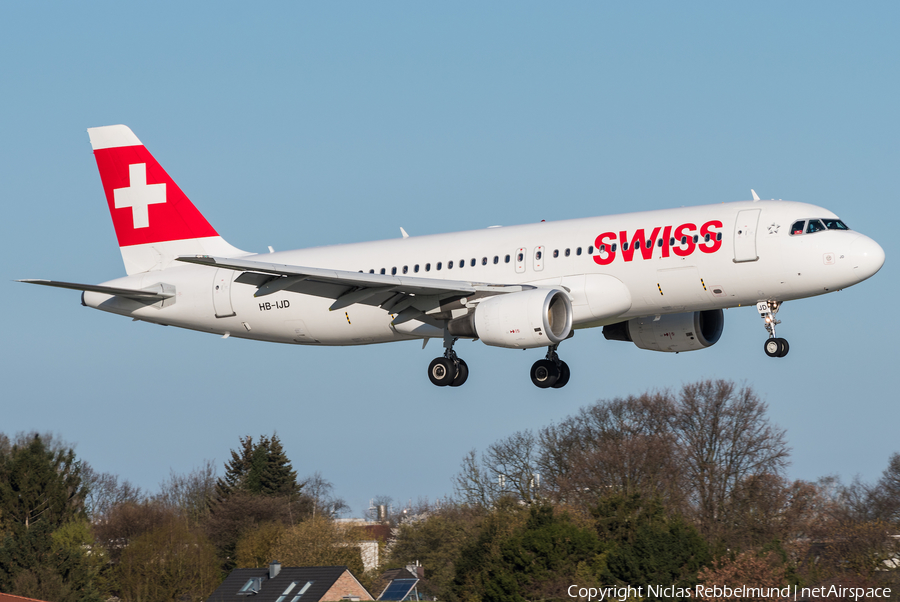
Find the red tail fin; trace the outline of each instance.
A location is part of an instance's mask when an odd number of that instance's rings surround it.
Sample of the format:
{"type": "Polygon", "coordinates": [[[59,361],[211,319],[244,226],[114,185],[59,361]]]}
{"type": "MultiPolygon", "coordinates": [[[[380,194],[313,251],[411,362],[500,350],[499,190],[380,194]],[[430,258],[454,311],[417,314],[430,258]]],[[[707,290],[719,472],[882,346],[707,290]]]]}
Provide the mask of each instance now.
{"type": "Polygon", "coordinates": [[[129,274],[165,268],[177,255],[196,254],[211,254],[233,256],[246,254],[225,242],[129,128],[123,125],[112,125],[88,130],[120,248],[129,274]]]}

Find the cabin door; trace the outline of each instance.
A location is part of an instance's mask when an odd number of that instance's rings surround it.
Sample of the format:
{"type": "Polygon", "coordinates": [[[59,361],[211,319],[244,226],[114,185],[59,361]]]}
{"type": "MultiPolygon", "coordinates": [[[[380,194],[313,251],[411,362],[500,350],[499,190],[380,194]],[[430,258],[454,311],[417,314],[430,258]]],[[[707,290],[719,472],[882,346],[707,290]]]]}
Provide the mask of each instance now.
{"type": "Polygon", "coordinates": [[[761,209],[751,209],[740,211],[737,216],[734,233],[734,263],[746,262],[750,262],[758,260],[756,244],[758,223],[761,209]]]}

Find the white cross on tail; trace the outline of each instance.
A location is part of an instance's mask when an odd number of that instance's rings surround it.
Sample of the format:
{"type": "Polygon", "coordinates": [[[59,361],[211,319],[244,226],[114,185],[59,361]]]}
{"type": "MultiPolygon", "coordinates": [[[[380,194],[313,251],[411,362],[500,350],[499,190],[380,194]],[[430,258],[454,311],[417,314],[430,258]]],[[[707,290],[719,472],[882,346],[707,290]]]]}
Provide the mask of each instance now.
{"type": "Polygon", "coordinates": [[[152,204],[166,203],[165,183],[146,185],[146,163],[129,165],[130,186],[126,188],[114,189],[114,208],[132,208],[133,225],[134,229],[149,227],[149,216],[148,207],[152,204]]]}

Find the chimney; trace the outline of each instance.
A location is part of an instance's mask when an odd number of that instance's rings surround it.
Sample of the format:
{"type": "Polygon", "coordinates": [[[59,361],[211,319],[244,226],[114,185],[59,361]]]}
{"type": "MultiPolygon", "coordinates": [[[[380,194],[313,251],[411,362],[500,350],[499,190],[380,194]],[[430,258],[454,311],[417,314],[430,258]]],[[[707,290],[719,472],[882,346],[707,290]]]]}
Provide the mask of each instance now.
{"type": "Polygon", "coordinates": [[[387,519],[386,505],[382,504],[377,506],[377,519],[379,522],[383,522],[387,519]]]}
{"type": "Polygon", "coordinates": [[[281,569],[281,564],[278,560],[274,560],[269,563],[269,578],[272,579],[276,577],[279,573],[281,569]]]}

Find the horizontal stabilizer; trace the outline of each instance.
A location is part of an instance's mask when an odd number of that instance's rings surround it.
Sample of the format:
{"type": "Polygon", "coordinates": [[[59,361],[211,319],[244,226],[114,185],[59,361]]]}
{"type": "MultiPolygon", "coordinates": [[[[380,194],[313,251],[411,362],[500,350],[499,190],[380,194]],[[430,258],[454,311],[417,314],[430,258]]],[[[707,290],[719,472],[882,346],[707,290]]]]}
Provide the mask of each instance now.
{"type": "Polygon", "coordinates": [[[160,301],[174,297],[174,293],[170,293],[147,290],[125,289],[123,288],[65,282],[37,279],[22,279],[17,282],[22,282],[67,289],[101,293],[135,299],[160,301]]]}

